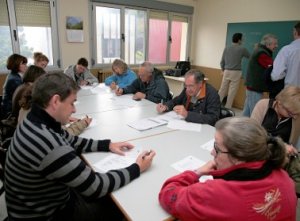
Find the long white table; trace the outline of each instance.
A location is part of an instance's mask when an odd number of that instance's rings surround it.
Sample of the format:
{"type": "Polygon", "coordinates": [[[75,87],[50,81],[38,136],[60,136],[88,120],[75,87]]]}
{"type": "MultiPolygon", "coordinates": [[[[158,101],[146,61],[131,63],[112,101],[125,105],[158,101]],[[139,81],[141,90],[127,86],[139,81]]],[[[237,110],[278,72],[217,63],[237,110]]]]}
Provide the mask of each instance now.
{"type": "MultiPolygon", "coordinates": [[[[212,158],[209,151],[200,146],[213,139],[215,128],[208,125],[202,125],[201,132],[195,132],[171,129],[166,126],[162,126],[144,131],[138,131],[128,126],[128,123],[141,119],[158,116],[155,108],[156,104],[144,99],[137,102],[132,102],[131,95],[124,95],[117,98],[109,88],[99,84],[96,88],[86,88],[80,91],[78,97],[76,106],[77,112],[74,116],[82,117],[87,114],[94,119],[97,124],[86,129],[80,136],[88,138],[99,139],[110,139],[114,142],[123,141],[128,141],[136,146],[146,150],[151,149],[155,150],[157,154],[154,159],[153,164],[148,171],[142,173],[140,177],[124,187],[110,194],[116,203],[126,216],[128,220],[150,220],[164,220],[170,218],[170,215],[161,208],[158,201],[158,193],[164,181],[168,178],[178,173],[171,165],[186,157],[191,155],[205,162],[212,158]]],[[[98,152],[100,153],[93,153],[83,154],[83,157],[87,162],[91,166],[111,153],[98,152]]]]}
{"type": "MultiPolygon", "coordinates": [[[[164,220],[170,218],[170,215],[161,208],[158,201],[158,194],[161,187],[165,180],[170,177],[179,173],[171,165],[184,158],[191,155],[205,162],[213,158],[212,157],[207,149],[200,148],[202,147],[200,146],[213,139],[215,129],[212,127],[204,124],[201,132],[179,131],[172,131],[168,133],[159,134],[152,136],[131,141],[136,147],[140,147],[144,149],[154,149],[156,154],[152,165],[147,172],[142,173],[140,177],[129,184],[112,193],[112,197],[119,206],[126,216],[128,220],[145,220],[143,221],[164,220]]],[[[84,154],[84,158],[92,165],[110,154],[108,153],[90,153],[84,154]]]]}
{"type": "Polygon", "coordinates": [[[143,131],[139,131],[127,125],[128,123],[136,121],[140,119],[156,116],[158,115],[155,108],[155,104],[152,103],[151,105],[134,107],[131,108],[119,109],[103,112],[89,114],[93,119],[96,123],[96,125],[86,129],[80,136],[87,138],[100,139],[104,139],[109,138],[114,142],[131,140],[150,136],[158,134],[173,131],[166,126],[161,126],[151,129],[143,131]]]}

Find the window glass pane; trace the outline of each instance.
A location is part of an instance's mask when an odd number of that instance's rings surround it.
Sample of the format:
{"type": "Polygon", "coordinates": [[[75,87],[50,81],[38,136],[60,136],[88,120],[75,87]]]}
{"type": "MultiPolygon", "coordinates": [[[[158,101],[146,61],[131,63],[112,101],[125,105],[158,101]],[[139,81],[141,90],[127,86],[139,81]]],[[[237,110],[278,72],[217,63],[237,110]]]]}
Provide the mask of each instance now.
{"type": "Polygon", "coordinates": [[[164,64],[168,61],[166,61],[167,51],[167,42],[168,24],[168,20],[166,20],[167,16],[162,16],[166,13],[161,13],[161,17],[156,13],[154,18],[150,18],[149,21],[149,43],[148,60],[153,63],[158,64],[164,64]]]}
{"type": "Polygon", "coordinates": [[[13,53],[12,47],[11,36],[8,21],[8,16],[7,9],[6,0],[0,0],[0,6],[1,4],[0,11],[0,69],[6,69],[6,61],[9,56],[13,53]]]}
{"type": "Polygon", "coordinates": [[[125,62],[129,64],[139,64],[145,61],[145,30],[146,12],[144,11],[128,9],[125,9],[125,62]]]}
{"type": "Polygon", "coordinates": [[[17,24],[18,36],[20,48],[20,54],[27,57],[29,62],[27,62],[33,64],[33,52],[41,52],[45,54],[49,59],[49,65],[53,65],[52,35],[51,34],[50,3],[42,1],[22,0],[16,0],[15,3],[16,16],[17,24]]]}
{"type": "Polygon", "coordinates": [[[172,23],[171,32],[172,42],[170,46],[170,61],[172,62],[176,61],[185,60],[186,58],[187,37],[188,23],[183,20],[184,21],[174,21],[173,19],[172,23]]]}
{"type": "Polygon", "coordinates": [[[102,7],[96,6],[96,43],[97,63],[104,64],[112,63],[114,59],[119,58],[121,54],[120,43],[120,10],[118,9],[106,7],[102,7]]]}

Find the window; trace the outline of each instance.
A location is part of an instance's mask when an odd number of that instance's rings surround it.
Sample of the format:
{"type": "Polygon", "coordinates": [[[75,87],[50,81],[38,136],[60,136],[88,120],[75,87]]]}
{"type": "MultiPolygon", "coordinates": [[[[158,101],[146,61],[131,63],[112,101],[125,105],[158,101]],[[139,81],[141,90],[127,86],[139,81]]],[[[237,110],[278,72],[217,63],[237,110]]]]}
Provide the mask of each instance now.
{"type": "Polygon", "coordinates": [[[0,11],[1,11],[0,16],[0,70],[3,69],[5,69],[6,65],[6,61],[9,55],[10,56],[13,52],[11,38],[9,22],[8,17],[8,13],[6,9],[7,7],[6,0],[0,0],[0,6],[1,4],[0,11]]]}
{"type": "Polygon", "coordinates": [[[146,45],[145,46],[146,36],[146,17],[147,15],[145,11],[139,10],[129,9],[125,9],[125,37],[124,35],[125,53],[124,60],[129,64],[137,64],[141,63],[146,60],[145,59],[146,45]]]}
{"type": "Polygon", "coordinates": [[[167,55],[168,33],[168,13],[164,13],[154,12],[150,11],[149,28],[149,45],[148,60],[153,63],[158,64],[163,64],[167,63],[167,55]]]}
{"type": "Polygon", "coordinates": [[[177,61],[183,60],[187,60],[188,54],[188,32],[190,21],[190,15],[145,8],[136,8],[127,6],[102,4],[94,2],[92,3],[93,29],[92,53],[93,65],[104,66],[110,66],[114,59],[119,58],[124,59],[126,63],[133,65],[139,64],[146,60],[148,60],[155,64],[173,64],[177,61]]]}
{"type": "Polygon", "coordinates": [[[97,58],[97,63],[107,64],[108,63],[112,63],[114,59],[121,57],[120,50],[120,9],[104,7],[96,7],[96,36],[97,53],[98,51],[97,58]]]}
{"type": "Polygon", "coordinates": [[[171,24],[170,52],[170,61],[174,62],[178,61],[182,61],[186,59],[187,51],[187,43],[188,23],[188,18],[183,16],[178,16],[174,15],[171,24]]]}
{"type": "Polygon", "coordinates": [[[5,42],[0,44],[1,57],[0,58],[0,69],[5,69],[7,57],[14,53],[18,53],[28,58],[28,63],[33,64],[33,52],[43,52],[49,59],[49,67],[55,67],[59,66],[58,61],[58,41],[55,8],[55,0],[15,0],[11,1],[1,0],[1,5],[8,6],[6,7],[1,7],[0,24],[0,34],[1,32],[0,39],[5,42]]]}

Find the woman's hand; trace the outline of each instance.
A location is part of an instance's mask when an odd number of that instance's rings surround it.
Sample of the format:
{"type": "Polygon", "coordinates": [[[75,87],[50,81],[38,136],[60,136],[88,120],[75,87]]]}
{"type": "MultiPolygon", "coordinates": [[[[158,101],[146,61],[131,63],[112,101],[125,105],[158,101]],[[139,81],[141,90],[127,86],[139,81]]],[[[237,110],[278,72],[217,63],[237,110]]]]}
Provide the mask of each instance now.
{"type": "Polygon", "coordinates": [[[216,169],[216,164],[214,160],[210,160],[212,161],[208,161],[207,163],[195,170],[195,172],[199,177],[203,175],[209,175],[211,171],[217,170],[216,169]]]}

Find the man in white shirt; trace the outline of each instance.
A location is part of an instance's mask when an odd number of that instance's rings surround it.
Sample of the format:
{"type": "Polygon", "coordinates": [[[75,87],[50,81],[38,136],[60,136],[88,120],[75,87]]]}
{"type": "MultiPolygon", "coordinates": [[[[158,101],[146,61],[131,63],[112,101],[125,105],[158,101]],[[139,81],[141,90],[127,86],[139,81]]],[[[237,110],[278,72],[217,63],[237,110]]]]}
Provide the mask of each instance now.
{"type": "Polygon", "coordinates": [[[273,66],[273,70],[271,74],[272,81],[276,81],[285,78],[285,85],[292,85],[300,87],[300,22],[298,22],[294,27],[293,36],[294,34],[294,41],[290,43],[291,44],[285,46],[280,50],[275,59],[273,66]]]}

